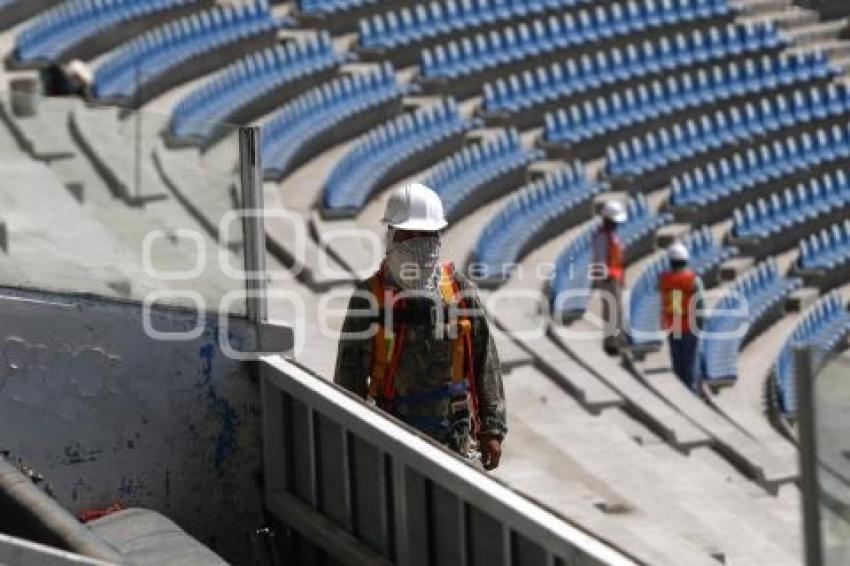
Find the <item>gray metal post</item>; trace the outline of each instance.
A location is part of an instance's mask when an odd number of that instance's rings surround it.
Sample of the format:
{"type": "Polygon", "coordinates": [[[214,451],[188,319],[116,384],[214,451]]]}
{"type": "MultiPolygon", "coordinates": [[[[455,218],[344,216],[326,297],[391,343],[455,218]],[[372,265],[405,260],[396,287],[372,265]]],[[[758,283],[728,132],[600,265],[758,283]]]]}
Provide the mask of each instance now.
{"type": "Polygon", "coordinates": [[[246,274],[247,312],[249,320],[259,323],[267,320],[268,316],[266,288],[266,279],[265,256],[266,244],[263,214],[264,208],[261,154],[261,129],[257,127],[240,127],[239,132],[240,166],[241,172],[241,191],[243,212],[244,252],[244,270],[246,274]]]}
{"type": "Polygon", "coordinates": [[[811,347],[799,346],[794,349],[799,441],[799,457],[803,506],[803,526],[805,561],[806,566],[822,566],[822,555],[820,499],[817,458],[816,409],[814,399],[814,372],[811,347]]]}

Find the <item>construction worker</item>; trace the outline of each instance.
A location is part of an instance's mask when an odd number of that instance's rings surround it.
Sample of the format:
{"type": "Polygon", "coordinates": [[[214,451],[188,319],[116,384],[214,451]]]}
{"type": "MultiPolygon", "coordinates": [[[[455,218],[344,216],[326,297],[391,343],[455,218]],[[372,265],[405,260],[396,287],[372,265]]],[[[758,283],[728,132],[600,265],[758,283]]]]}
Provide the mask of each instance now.
{"type": "Polygon", "coordinates": [[[504,392],[498,355],[473,284],[455,271],[452,263],[440,261],[440,231],[447,225],[439,195],[422,184],[409,184],[395,191],[390,197],[383,220],[388,225],[386,255],[377,273],[358,285],[350,300],[340,340],[334,381],[462,455],[474,455],[479,451],[485,469],[494,469],[499,463],[502,442],[507,430],[504,392]]]}
{"type": "Polygon", "coordinates": [[[627,220],[626,210],[620,202],[613,200],[606,201],[601,209],[602,223],[592,242],[592,278],[596,289],[602,292],[602,314],[604,322],[604,349],[610,355],[618,355],[623,337],[622,297],[625,271],[623,244],[617,232],[618,227],[627,220]]]}
{"type": "Polygon", "coordinates": [[[699,345],[699,339],[697,331],[701,326],[703,303],[703,285],[701,279],[689,266],[689,252],[687,247],[680,243],[674,243],[668,251],[670,269],[660,275],[658,284],[661,298],[661,328],[667,331],[673,369],[680,380],[694,393],[700,394],[700,389],[697,354],[699,345]]]}

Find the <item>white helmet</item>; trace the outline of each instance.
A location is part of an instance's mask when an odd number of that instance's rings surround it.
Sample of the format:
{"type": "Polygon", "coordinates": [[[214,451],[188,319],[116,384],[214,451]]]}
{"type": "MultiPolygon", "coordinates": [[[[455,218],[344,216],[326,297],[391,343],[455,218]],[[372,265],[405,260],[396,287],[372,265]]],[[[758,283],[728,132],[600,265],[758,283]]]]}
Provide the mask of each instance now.
{"type": "Polygon", "coordinates": [[[608,200],[603,205],[601,213],[604,218],[619,224],[625,222],[627,218],[627,213],[622,203],[616,200],[608,200]]]}
{"type": "Polygon", "coordinates": [[[439,195],[427,186],[417,183],[412,183],[396,189],[391,195],[387,204],[383,221],[393,228],[401,230],[430,231],[436,232],[446,227],[448,223],[444,216],[443,206],[439,195]]]}
{"type": "Polygon", "coordinates": [[[680,242],[676,242],[669,247],[668,254],[670,260],[673,261],[685,262],[689,261],[689,257],[690,257],[688,248],[680,242]]]}

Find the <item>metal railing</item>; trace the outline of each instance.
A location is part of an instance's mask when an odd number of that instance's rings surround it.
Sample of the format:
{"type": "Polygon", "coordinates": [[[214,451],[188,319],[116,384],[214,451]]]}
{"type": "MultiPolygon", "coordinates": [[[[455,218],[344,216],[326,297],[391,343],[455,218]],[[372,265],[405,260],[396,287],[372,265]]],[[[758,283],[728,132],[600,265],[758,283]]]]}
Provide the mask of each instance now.
{"type": "Polygon", "coordinates": [[[291,361],[271,355],[261,361],[266,504],[272,514],[334,558],[346,564],[451,565],[630,565],[639,563],[621,551],[596,538],[469,465],[408,428],[291,361]]]}

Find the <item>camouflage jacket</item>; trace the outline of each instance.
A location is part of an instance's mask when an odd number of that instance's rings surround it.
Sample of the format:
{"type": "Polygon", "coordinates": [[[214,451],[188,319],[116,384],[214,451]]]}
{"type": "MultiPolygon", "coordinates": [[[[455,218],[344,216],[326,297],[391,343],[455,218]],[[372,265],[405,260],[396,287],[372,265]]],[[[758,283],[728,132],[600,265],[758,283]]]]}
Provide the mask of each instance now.
{"type": "MultiPolygon", "coordinates": [[[[347,315],[343,324],[335,372],[335,382],[364,399],[368,394],[372,357],[374,329],[378,316],[367,281],[362,281],[357,286],[349,302],[347,315]]],[[[421,325],[407,325],[405,339],[395,378],[396,396],[411,396],[437,390],[451,382],[451,339],[436,337],[432,327],[421,325]]],[[[481,433],[501,437],[507,433],[505,398],[499,359],[486,317],[482,315],[472,316],[473,363],[478,402],[478,413],[481,433]]],[[[438,417],[448,424],[452,418],[448,398],[438,398],[425,403],[390,408],[393,414],[441,442],[451,444],[445,430],[435,431],[416,425],[417,417],[433,418],[438,417]]],[[[475,285],[460,274],[456,274],[458,287],[466,302],[467,309],[483,314],[475,285]]]]}

